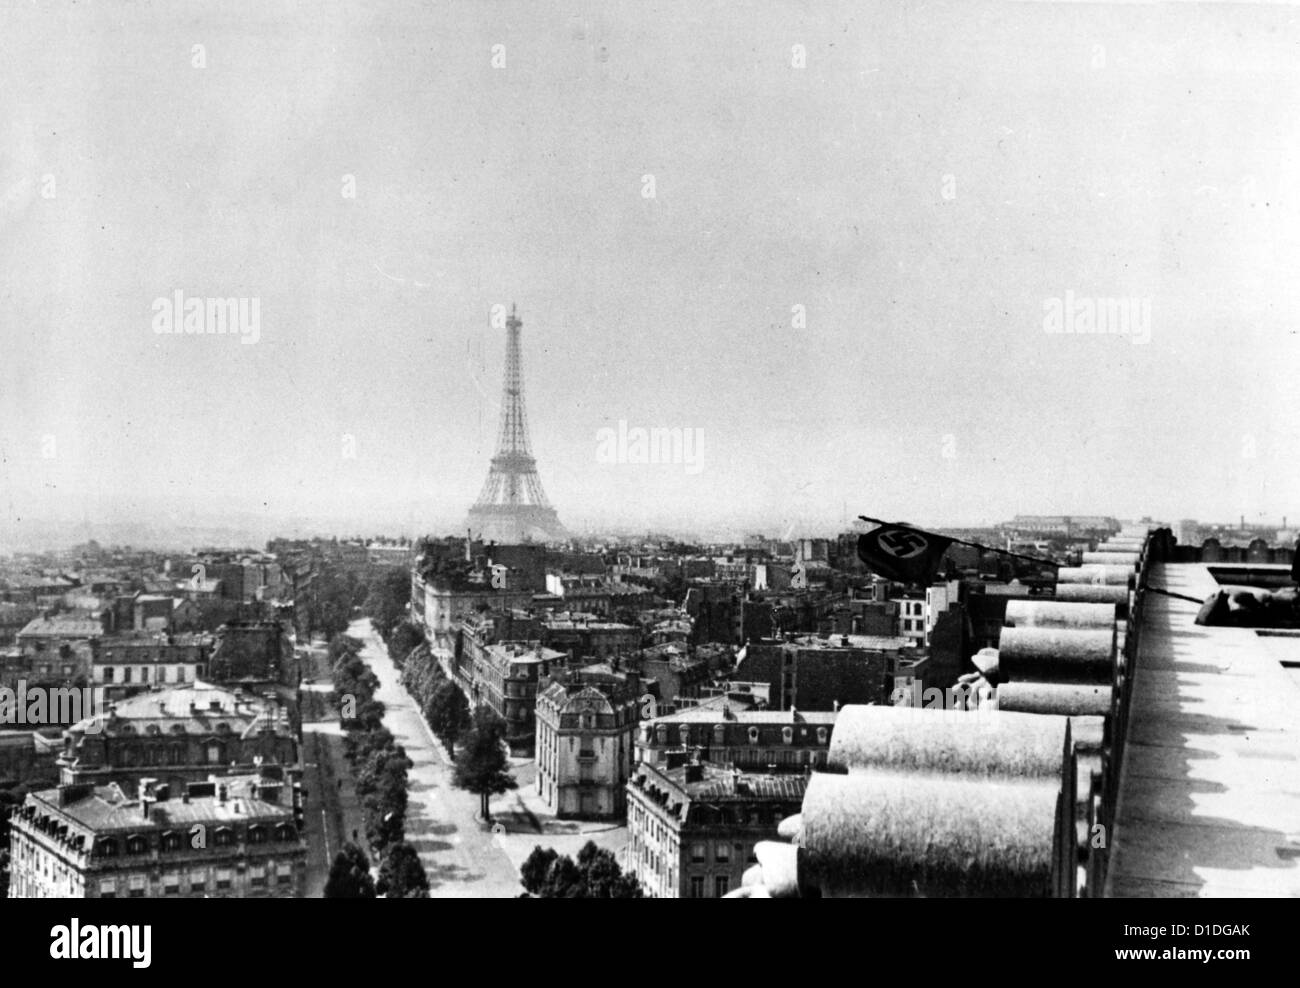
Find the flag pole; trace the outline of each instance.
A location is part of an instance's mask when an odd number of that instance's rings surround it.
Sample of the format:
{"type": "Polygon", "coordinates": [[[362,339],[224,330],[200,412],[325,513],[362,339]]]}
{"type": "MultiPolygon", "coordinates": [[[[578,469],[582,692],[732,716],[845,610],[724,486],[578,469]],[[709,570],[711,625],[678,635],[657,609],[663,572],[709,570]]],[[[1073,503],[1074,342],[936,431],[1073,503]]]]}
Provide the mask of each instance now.
{"type": "MultiPolygon", "coordinates": [[[[940,533],[935,533],[955,544],[960,544],[995,553],[1059,569],[1063,564],[1050,560],[1026,555],[944,535],[940,533]]],[[[919,532],[924,535],[924,531],[903,523],[887,522],[883,520],[860,515],[861,520],[881,525],[887,525],[919,532]]]]}

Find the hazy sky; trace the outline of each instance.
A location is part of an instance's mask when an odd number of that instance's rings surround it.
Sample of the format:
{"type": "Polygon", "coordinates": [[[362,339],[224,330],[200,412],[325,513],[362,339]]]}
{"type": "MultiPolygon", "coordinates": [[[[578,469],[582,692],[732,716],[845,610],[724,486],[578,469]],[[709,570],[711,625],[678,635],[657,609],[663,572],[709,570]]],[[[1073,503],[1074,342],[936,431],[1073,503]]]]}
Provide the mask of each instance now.
{"type": "Polygon", "coordinates": [[[569,527],[622,523],[683,529],[820,527],[860,513],[952,524],[1002,520],[1018,512],[1300,519],[1300,208],[1300,11],[1277,6],[900,3],[206,3],[3,3],[0,63],[0,549],[44,521],[323,524],[342,529],[425,531],[456,528],[482,485],[495,441],[504,333],[489,324],[492,305],[518,302],[533,445],[547,494],[569,527]],[[259,299],[260,337],[154,333],[154,299],[184,295],[259,299]],[[703,430],[702,466],[599,462],[597,430],[633,426],[703,430]],[[1129,299],[1150,305],[1149,336],[1048,334],[1044,314],[1070,291],[1077,300],[1129,299]]]}

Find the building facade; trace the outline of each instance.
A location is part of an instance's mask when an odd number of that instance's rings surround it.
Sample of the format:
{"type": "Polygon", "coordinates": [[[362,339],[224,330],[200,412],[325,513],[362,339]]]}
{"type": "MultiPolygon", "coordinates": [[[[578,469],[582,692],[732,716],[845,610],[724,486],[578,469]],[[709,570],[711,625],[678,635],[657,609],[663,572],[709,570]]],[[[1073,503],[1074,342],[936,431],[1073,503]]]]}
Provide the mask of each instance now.
{"type": "Polygon", "coordinates": [[[61,781],[67,784],[122,782],[150,777],[171,785],[173,792],[182,792],[187,783],[201,781],[213,774],[275,773],[292,782],[300,772],[298,744],[287,707],[272,696],[263,697],[220,687],[191,684],[136,695],[114,703],[103,713],[82,721],[65,731],[59,763],[61,781]]]}
{"type": "Polygon", "coordinates": [[[895,668],[900,660],[913,660],[920,654],[911,638],[845,635],[824,638],[811,635],[800,635],[778,640],[753,641],[747,644],[737,665],[736,677],[769,684],[772,705],[782,709],[794,707],[802,711],[830,711],[848,703],[871,704],[888,703],[895,668]]]}
{"type": "Polygon", "coordinates": [[[836,714],[832,712],[777,710],[741,710],[710,704],[690,708],[642,722],[637,732],[636,759],[638,763],[664,768],[678,751],[692,752],[699,760],[725,767],[735,767],[748,771],[799,772],[824,769],[836,714]]]}
{"type": "Polygon", "coordinates": [[[808,780],[803,774],[757,775],[697,762],[663,767],[639,764],[628,786],[629,866],[649,898],[720,898],[741,885],[745,870],[755,862],[754,843],[777,838],[779,821],[799,812],[808,780]]]}
{"type": "Polygon", "coordinates": [[[640,693],[639,678],[625,674],[580,670],[559,675],[542,688],[536,700],[536,792],[558,817],[622,818],[626,807],[626,786],[631,772],[640,693]]]}
{"type": "Polygon", "coordinates": [[[120,786],[70,785],[31,794],[11,818],[11,898],[200,898],[301,897],[305,888],[307,845],[300,831],[300,810],[281,798],[281,787],[251,779],[191,785],[177,797],[148,779],[141,781],[137,798],[129,798],[120,786]]]}
{"type": "Polygon", "coordinates": [[[142,632],[134,634],[107,636],[91,643],[91,683],[96,686],[104,686],[111,696],[160,685],[191,683],[205,676],[215,640],[210,634],[174,634],[142,632]]]}

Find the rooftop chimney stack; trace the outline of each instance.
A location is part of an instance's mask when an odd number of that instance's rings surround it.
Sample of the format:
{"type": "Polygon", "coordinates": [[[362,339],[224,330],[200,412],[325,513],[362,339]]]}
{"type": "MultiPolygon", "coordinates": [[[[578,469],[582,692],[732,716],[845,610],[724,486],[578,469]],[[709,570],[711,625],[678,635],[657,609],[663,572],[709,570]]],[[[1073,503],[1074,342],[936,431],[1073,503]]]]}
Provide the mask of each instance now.
{"type": "Polygon", "coordinates": [[[157,780],[150,778],[140,778],[138,792],[143,820],[150,820],[152,807],[157,800],[154,788],[157,780]]]}

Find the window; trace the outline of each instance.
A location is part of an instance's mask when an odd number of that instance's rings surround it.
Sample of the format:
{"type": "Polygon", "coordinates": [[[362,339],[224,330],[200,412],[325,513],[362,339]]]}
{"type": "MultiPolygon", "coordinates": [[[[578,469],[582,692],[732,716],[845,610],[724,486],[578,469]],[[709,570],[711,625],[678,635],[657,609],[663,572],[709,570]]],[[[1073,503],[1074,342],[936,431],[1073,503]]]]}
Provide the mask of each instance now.
{"type": "Polygon", "coordinates": [[[202,869],[196,869],[191,872],[190,885],[190,889],[192,893],[201,893],[205,891],[206,887],[206,871],[202,869]]]}
{"type": "Polygon", "coordinates": [[[116,879],[112,878],[100,879],[99,886],[99,896],[102,898],[116,898],[117,891],[116,888],[116,879]]]}
{"type": "Polygon", "coordinates": [[[250,886],[258,888],[265,887],[267,882],[266,869],[265,865],[251,865],[248,871],[250,886]]]}
{"type": "Polygon", "coordinates": [[[149,667],[141,667],[140,673],[141,672],[140,680],[143,684],[149,682],[149,667]]]}
{"type": "Polygon", "coordinates": [[[139,854],[147,852],[148,848],[148,843],[146,837],[139,835],[134,835],[127,840],[127,852],[130,854],[139,854]]]}
{"type": "Polygon", "coordinates": [[[706,856],[706,846],[703,842],[692,843],[691,850],[691,861],[694,863],[700,863],[704,861],[706,856]]]}
{"type": "Polygon", "coordinates": [[[288,863],[280,863],[276,865],[277,884],[282,885],[289,885],[292,879],[292,864],[288,863]]]}
{"type": "Polygon", "coordinates": [[[180,886],[180,877],[179,873],[173,872],[163,875],[163,890],[165,895],[174,895],[179,894],[180,886]]]}
{"type": "Polygon", "coordinates": [[[788,726],[782,729],[782,738],[784,743],[789,744],[793,742],[793,728],[788,726]]]}
{"type": "Polygon", "coordinates": [[[228,868],[218,868],[216,871],[216,888],[219,890],[230,890],[232,882],[232,870],[228,868]]]}
{"type": "Polygon", "coordinates": [[[690,880],[690,898],[704,898],[704,876],[692,876],[690,880]]]}
{"type": "Polygon", "coordinates": [[[720,842],[716,845],[715,852],[715,862],[725,864],[730,862],[730,856],[731,849],[729,844],[720,842]]]}
{"type": "Polygon", "coordinates": [[[132,683],[133,668],[128,666],[124,668],[123,675],[123,683],[128,684],[132,683]]]}
{"type": "Polygon", "coordinates": [[[106,683],[114,683],[115,671],[112,666],[106,666],[103,670],[103,681],[106,683]]]}
{"type": "Polygon", "coordinates": [[[725,896],[729,890],[729,878],[725,876],[716,876],[714,889],[715,893],[715,897],[720,898],[725,896]]]}
{"type": "Polygon", "coordinates": [[[134,898],[144,897],[145,893],[145,879],[143,875],[134,874],[129,877],[129,885],[128,896],[134,898]]]}
{"type": "Polygon", "coordinates": [[[183,840],[182,835],[178,832],[170,831],[163,834],[161,843],[163,851],[172,851],[181,850],[183,845],[183,840]]]}

